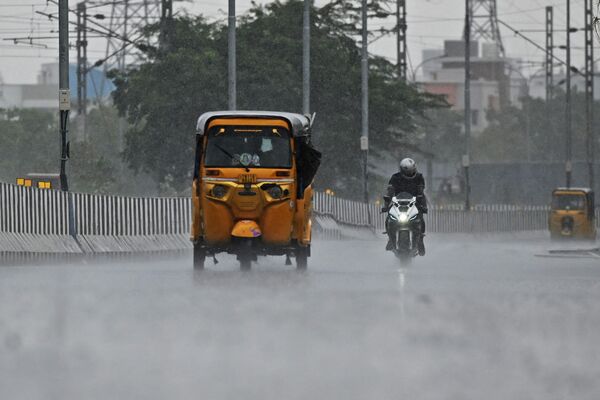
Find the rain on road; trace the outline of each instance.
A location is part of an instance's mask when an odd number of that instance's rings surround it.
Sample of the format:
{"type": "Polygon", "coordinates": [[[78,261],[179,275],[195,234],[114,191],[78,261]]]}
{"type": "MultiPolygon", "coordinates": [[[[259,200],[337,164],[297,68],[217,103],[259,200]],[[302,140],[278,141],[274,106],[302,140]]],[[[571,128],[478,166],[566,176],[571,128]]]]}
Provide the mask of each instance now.
{"type": "Polygon", "coordinates": [[[233,257],[220,257],[217,267],[208,260],[206,271],[193,272],[190,254],[113,262],[94,262],[0,268],[0,399],[182,399],[186,398],[227,399],[597,399],[600,388],[600,258],[543,258],[535,256],[554,246],[543,236],[503,236],[433,235],[428,238],[428,255],[401,269],[391,254],[383,252],[384,241],[316,241],[307,273],[285,266],[283,257],[263,259],[251,272],[240,272],[233,257]]]}

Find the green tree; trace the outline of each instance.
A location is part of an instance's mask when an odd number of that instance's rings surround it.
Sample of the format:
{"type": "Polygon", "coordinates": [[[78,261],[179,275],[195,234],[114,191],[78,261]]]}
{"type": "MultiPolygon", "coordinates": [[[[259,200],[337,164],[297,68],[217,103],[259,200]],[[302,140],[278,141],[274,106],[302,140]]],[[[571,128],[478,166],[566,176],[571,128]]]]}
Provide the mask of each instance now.
{"type": "Polygon", "coordinates": [[[0,124],[0,178],[6,182],[14,182],[17,177],[21,177],[31,172],[52,172],[58,170],[59,162],[59,141],[57,117],[48,112],[33,110],[9,110],[1,113],[0,124]]]}
{"type": "MultiPolygon", "coordinates": [[[[4,118],[0,120],[0,180],[13,183],[17,177],[22,177],[29,173],[58,173],[60,164],[59,131],[57,114],[52,112],[26,109],[15,109],[2,112],[4,118]]],[[[115,167],[120,161],[120,156],[110,138],[112,130],[109,122],[117,119],[116,110],[105,120],[100,122],[98,109],[91,111],[88,122],[91,139],[86,142],[71,140],[71,156],[67,170],[71,190],[83,192],[115,192],[115,167]]],[[[73,119],[69,124],[71,133],[77,128],[73,119]]]]}

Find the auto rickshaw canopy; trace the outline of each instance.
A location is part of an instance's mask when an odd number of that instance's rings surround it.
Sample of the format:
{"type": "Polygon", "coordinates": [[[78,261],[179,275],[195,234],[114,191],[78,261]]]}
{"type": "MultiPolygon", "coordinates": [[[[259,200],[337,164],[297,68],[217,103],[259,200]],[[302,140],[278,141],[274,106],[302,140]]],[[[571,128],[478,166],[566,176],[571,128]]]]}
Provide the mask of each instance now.
{"type": "Polygon", "coordinates": [[[587,208],[593,212],[595,205],[594,192],[592,189],[584,187],[560,187],[553,190],[552,194],[553,204],[553,208],[557,208],[555,206],[557,198],[564,196],[585,196],[587,204],[587,208]]]}
{"type": "Polygon", "coordinates": [[[197,135],[203,136],[210,122],[215,119],[239,119],[243,118],[262,119],[277,119],[286,121],[288,123],[290,132],[293,137],[301,137],[310,136],[310,130],[312,123],[312,118],[308,116],[294,113],[265,111],[215,111],[202,114],[198,119],[196,130],[197,135]]]}

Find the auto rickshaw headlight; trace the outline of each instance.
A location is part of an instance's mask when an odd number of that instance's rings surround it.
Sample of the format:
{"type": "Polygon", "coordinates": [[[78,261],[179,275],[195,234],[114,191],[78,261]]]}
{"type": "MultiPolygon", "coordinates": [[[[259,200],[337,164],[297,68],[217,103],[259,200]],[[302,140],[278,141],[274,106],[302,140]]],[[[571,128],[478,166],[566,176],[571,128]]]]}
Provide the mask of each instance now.
{"type": "Polygon", "coordinates": [[[222,198],[227,194],[228,190],[229,189],[225,186],[221,185],[216,185],[211,189],[210,194],[210,195],[216,198],[222,198]]]}
{"type": "Polygon", "coordinates": [[[274,199],[278,199],[282,198],[283,194],[283,191],[281,187],[277,185],[275,185],[268,188],[267,191],[272,198],[274,199]]]}

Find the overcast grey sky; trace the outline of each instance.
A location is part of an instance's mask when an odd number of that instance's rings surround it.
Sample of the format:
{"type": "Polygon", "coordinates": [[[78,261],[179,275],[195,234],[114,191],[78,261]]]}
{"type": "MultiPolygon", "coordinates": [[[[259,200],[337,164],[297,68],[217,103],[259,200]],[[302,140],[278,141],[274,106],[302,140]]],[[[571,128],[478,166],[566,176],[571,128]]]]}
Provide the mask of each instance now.
{"type": "MultiPolygon", "coordinates": [[[[463,26],[464,0],[407,0],[408,16],[408,40],[410,61],[414,67],[421,61],[421,50],[425,48],[441,48],[444,39],[460,38],[463,26]]],[[[57,23],[35,13],[35,11],[56,12],[57,6],[44,0],[0,0],[0,39],[15,37],[40,36],[53,35],[51,31],[57,28],[57,23]]],[[[49,48],[23,44],[15,45],[10,41],[0,40],[0,73],[5,83],[34,83],[41,63],[57,61],[57,40],[36,40],[49,48]]],[[[550,5],[555,6],[555,29],[563,30],[566,23],[566,0],[498,0],[498,13],[500,19],[520,30],[544,30],[544,7],[550,5]]],[[[227,0],[195,0],[175,3],[177,11],[186,10],[192,14],[203,14],[213,19],[221,19],[225,17],[227,8],[227,0]]],[[[509,56],[532,61],[542,61],[543,55],[540,51],[506,29],[501,28],[504,45],[509,56]]],[[[370,51],[395,61],[395,38],[390,36],[379,40],[371,45],[370,51]]],[[[575,33],[572,39],[574,64],[582,64],[583,33],[575,33]]],[[[584,0],[572,0],[572,25],[578,27],[582,26],[584,0]]],[[[90,39],[89,62],[102,58],[105,46],[101,39],[90,39]]],[[[237,0],[238,13],[243,13],[250,8],[251,0],[237,0]]],[[[544,32],[527,32],[526,34],[539,43],[544,44],[544,32]]],[[[391,18],[386,21],[372,23],[371,27],[375,29],[382,25],[393,27],[396,21],[391,18]]],[[[564,32],[557,32],[555,39],[556,45],[564,43],[564,32]]],[[[539,69],[539,65],[523,71],[526,75],[539,69]]],[[[78,1],[70,0],[70,5],[73,9],[78,1]]],[[[562,50],[557,50],[557,56],[564,57],[562,50]]],[[[73,62],[76,55],[72,49],[71,58],[73,62]]],[[[316,0],[317,6],[327,2],[316,0]]],[[[261,0],[257,3],[269,3],[261,0]]]]}

